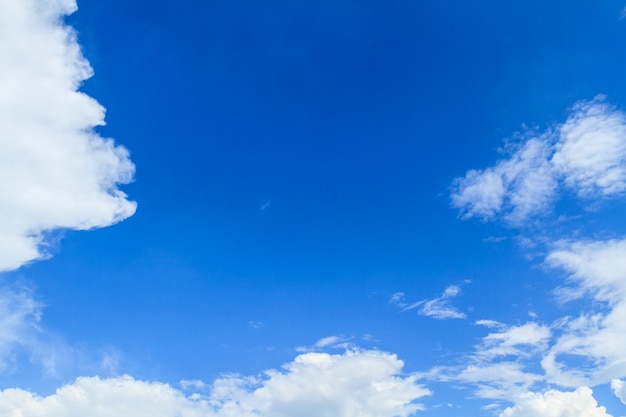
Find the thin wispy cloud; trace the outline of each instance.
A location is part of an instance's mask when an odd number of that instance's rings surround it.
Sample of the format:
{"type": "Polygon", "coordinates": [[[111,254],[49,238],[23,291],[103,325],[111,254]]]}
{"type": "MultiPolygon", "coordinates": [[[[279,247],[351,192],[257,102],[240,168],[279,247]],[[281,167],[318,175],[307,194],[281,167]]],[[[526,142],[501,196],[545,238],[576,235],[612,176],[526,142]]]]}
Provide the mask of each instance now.
{"type": "Polygon", "coordinates": [[[350,348],[355,346],[350,342],[350,338],[345,337],[340,335],[333,335],[325,337],[318,340],[311,346],[301,346],[295,349],[296,351],[305,353],[308,352],[313,352],[328,349],[328,348],[341,349],[349,350],[350,348]]]}
{"type": "Polygon", "coordinates": [[[467,317],[453,305],[451,300],[461,294],[461,288],[456,285],[449,285],[444,291],[441,296],[431,299],[426,299],[411,303],[405,302],[405,294],[401,292],[393,294],[390,299],[390,303],[399,307],[402,311],[417,310],[418,314],[440,320],[451,319],[463,319],[467,317]]]}
{"type": "Polygon", "coordinates": [[[15,364],[11,360],[16,349],[24,349],[30,352],[38,342],[40,331],[40,323],[42,311],[42,307],[40,303],[35,300],[30,289],[23,286],[4,286],[0,288],[0,373],[4,372],[15,364]]]}
{"type": "Polygon", "coordinates": [[[271,205],[271,201],[269,200],[267,200],[259,206],[259,210],[262,211],[269,209],[271,205]]]}

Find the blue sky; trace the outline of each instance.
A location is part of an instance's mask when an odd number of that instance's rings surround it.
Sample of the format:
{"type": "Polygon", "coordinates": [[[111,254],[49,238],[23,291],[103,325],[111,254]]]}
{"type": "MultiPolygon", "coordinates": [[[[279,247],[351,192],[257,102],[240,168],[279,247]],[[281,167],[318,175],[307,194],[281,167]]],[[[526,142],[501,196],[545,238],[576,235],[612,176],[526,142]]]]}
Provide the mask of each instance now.
{"type": "Polygon", "coordinates": [[[626,224],[626,88],[625,84],[626,4],[622,1],[442,1],[190,2],[62,0],[0,0],[0,303],[0,414],[28,417],[125,416],[390,417],[400,416],[599,417],[626,415],[626,224]]]}

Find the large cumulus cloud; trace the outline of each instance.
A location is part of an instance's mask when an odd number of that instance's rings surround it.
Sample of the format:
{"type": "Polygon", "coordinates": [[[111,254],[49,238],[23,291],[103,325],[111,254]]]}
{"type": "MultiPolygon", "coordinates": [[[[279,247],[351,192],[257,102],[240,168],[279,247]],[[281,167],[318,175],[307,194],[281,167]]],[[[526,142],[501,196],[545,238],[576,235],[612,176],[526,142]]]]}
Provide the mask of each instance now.
{"type": "Polygon", "coordinates": [[[92,75],[91,67],[82,55],[73,30],[62,23],[62,17],[77,9],[73,0],[0,0],[0,179],[0,271],[15,269],[28,262],[46,256],[46,233],[58,229],[85,230],[109,225],[121,221],[134,213],[136,207],[117,186],[132,180],[134,169],[127,150],[108,139],[102,138],[93,129],[104,124],[104,108],[92,98],[78,91],[81,83],[92,75]]]}

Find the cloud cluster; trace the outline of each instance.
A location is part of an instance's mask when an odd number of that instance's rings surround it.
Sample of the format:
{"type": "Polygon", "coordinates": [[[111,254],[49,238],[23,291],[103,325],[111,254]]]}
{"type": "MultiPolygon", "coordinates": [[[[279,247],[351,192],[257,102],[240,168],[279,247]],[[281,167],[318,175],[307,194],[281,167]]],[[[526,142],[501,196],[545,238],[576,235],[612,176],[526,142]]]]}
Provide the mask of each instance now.
{"type": "MultiPolygon", "coordinates": [[[[483,338],[465,367],[438,371],[440,378],[450,378],[475,385],[477,396],[512,401],[515,405],[502,412],[501,417],[548,416],[607,416],[605,409],[598,406],[588,386],[610,383],[615,394],[623,401],[625,397],[622,380],[626,372],[626,239],[600,240],[575,239],[552,241],[544,236],[548,246],[545,265],[565,273],[565,282],[552,293],[561,304],[584,298],[591,302],[588,309],[555,320],[549,324],[531,322],[518,326],[507,326],[493,320],[481,320],[476,323],[497,330],[483,338]],[[577,388],[574,392],[551,390],[541,393],[531,393],[531,388],[539,389],[543,386],[577,388]]],[[[453,183],[452,202],[464,218],[477,217],[486,220],[502,218],[510,224],[520,225],[535,216],[547,213],[564,190],[586,201],[596,201],[623,195],[626,190],[626,113],[607,103],[602,95],[591,100],[575,103],[566,122],[540,134],[530,134],[507,146],[508,157],[483,170],[473,170],[453,183]]]]}
{"type": "Polygon", "coordinates": [[[0,138],[0,185],[0,271],[15,269],[28,262],[46,256],[46,233],[58,229],[85,230],[109,225],[121,221],[134,213],[136,207],[117,186],[132,180],[134,168],[127,151],[110,140],[102,138],[93,129],[104,124],[104,109],[93,99],[78,91],[82,82],[91,76],[92,70],[82,55],[74,32],[62,22],[62,17],[77,8],[73,0],[0,0],[0,124],[2,131],[0,138]]]}
{"type": "MultiPolygon", "coordinates": [[[[416,375],[402,375],[403,364],[395,355],[378,351],[348,351],[340,356],[321,353],[309,353],[298,356],[294,361],[285,365],[283,371],[269,370],[261,377],[228,376],[215,381],[206,392],[184,393],[166,384],[136,380],[128,376],[108,379],[80,377],[75,382],[58,389],[54,395],[42,397],[21,389],[7,389],[0,392],[0,415],[31,417],[47,416],[52,417],[115,417],[119,416],[148,417],[253,417],[406,417],[423,408],[415,401],[431,393],[416,383],[416,375]]],[[[192,384],[188,383],[184,387],[202,389],[206,385],[196,381],[192,384]]]]}
{"type": "Polygon", "coordinates": [[[597,96],[593,100],[580,102],[574,105],[566,122],[542,133],[524,135],[518,142],[508,144],[506,150],[508,157],[485,169],[468,171],[465,176],[454,181],[451,197],[453,206],[459,209],[463,218],[477,217],[486,220],[501,216],[511,224],[520,224],[531,216],[547,212],[557,197],[557,191],[562,187],[585,199],[605,198],[620,195],[626,190],[626,113],[605,102],[604,96],[597,96]]]}
{"type": "Polygon", "coordinates": [[[458,367],[440,367],[433,372],[433,379],[461,382],[475,387],[475,395],[479,397],[516,402],[527,393],[547,385],[574,388],[611,383],[615,394],[621,398],[626,398],[621,380],[626,374],[626,266],[626,240],[610,240],[606,241],[582,241],[558,242],[546,258],[546,264],[566,272],[567,287],[562,288],[557,293],[563,302],[590,296],[594,302],[594,310],[581,312],[577,315],[562,317],[548,324],[531,321],[521,325],[509,326],[493,320],[479,320],[475,324],[483,325],[491,330],[467,357],[465,365],[458,367]]]}

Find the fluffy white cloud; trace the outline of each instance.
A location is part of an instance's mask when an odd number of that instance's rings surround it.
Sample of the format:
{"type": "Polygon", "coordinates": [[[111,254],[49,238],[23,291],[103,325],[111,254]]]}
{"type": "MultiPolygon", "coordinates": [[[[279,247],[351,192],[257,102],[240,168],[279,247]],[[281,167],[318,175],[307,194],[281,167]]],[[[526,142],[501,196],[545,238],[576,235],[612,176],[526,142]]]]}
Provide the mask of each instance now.
{"type": "Polygon", "coordinates": [[[45,397],[41,397],[22,389],[7,389],[0,392],[0,414],[5,416],[24,417],[81,417],[85,416],[98,417],[117,417],[121,416],[144,417],[202,417],[214,415],[206,401],[195,397],[188,397],[164,383],[140,381],[127,377],[108,379],[81,377],[71,384],[58,389],[55,394],[45,397]]]}
{"type": "Polygon", "coordinates": [[[558,172],[564,176],[566,185],[577,192],[581,197],[591,197],[599,195],[609,195],[619,193],[626,189],[626,115],[612,106],[602,101],[601,96],[589,102],[580,102],[575,105],[571,114],[564,125],[559,128],[560,137],[555,147],[556,151],[552,158],[552,163],[558,172]]]}
{"type": "Polygon", "coordinates": [[[626,385],[622,380],[618,379],[613,379],[611,382],[611,388],[616,396],[618,397],[623,404],[626,404],[626,385]]]}
{"type": "MultiPolygon", "coordinates": [[[[147,417],[235,417],[270,417],[405,417],[422,408],[414,401],[429,394],[428,390],[416,384],[416,375],[401,375],[403,364],[395,355],[378,351],[349,351],[342,355],[332,355],[321,353],[309,353],[299,356],[280,371],[269,371],[261,378],[230,376],[217,380],[206,394],[197,392],[186,394],[163,383],[141,381],[128,377],[106,379],[81,377],[71,384],[61,388],[53,395],[42,397],[20,389],[8,389],[0,392],[0,415],[30,417],[116,417],[120,416],[147,417]]],[[[205,388],[203,383],[184,384],[188,388],[205,388]]]]}
{"type": "Polygon", "coordinates": [[[463,178],[457,178],[453,184],[452,205],[460,210],[463,218],[476,217],[487,220],[501,214],[511,223],[517,224],[527,219],[532,215],[546,212],[556,197],[556,192],[560,185],[572,190],[579,196],[585,198],[609,197],[620,194],[626,190],[626,114],[605,102],[603,96],[598,96],[590,101],[582,101],[576,104],[566,122],[541,134],[528,135],[515,144],[509,144],[507,148],[508,158],[498,161],[495,166],[481,170],[471,170],[463,178]]]}
{"type": "Polygon", "coordinates": [[[134,168],[127,151],[95,133],[94,127],[104,124],[104,109],[93,99],[77,91],[82,81],[91,76],[91,68],[82,55],[74,32],[62,23],[62,17],[74,11],[76,7],[74,0],[0,0],[0,124],[2,131],[0,138],[0,188],[0,271],[15,269],[28,262],[45,256],[46,233],[56,229],[70,229],[85,230],[109,225],[122,220],[133,214],[136,208],[117,187],[132,180],[134,168]]]}
{"type": "Polygon", "coordinates": [[[499,417],[612,417],[606,412],[606,408],[598,405],[593,395],[592,390],[587,387],[581,387],[572,392],[563,392],[555,390],[550,390],[544,393],[532,393],[522,396],[513,407],[508,408],[501,413],[499,417]]]}

